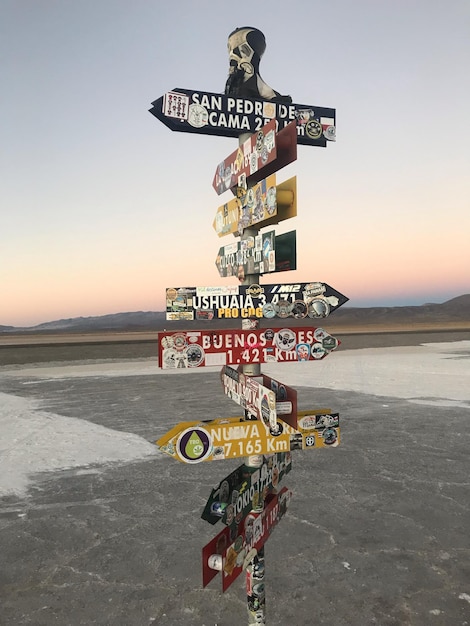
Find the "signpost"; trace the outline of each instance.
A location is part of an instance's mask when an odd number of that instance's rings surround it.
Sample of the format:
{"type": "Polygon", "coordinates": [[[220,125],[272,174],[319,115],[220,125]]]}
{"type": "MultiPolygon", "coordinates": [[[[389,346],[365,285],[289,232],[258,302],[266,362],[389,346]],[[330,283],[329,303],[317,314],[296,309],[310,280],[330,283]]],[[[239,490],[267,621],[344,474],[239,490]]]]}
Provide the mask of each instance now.
{"type": "Polygon", "coordinates": [[[213,488],[201,517],[214,525],[220,518],[225,526],[202,550],[203,587],[221,571],[224,592],[242,571],[246,570],[248,625],[265,624],[264,543],[287,509],[292,493],[285,487],[276,492],[280,479],[291,470],[291,451],[336,447],[340,440],[339,415],[326,408],[298,412],[297,391],[260,372],[260,363],[319,361],[337,348],[341,342],[322,328],[310,326],[296,327],[288,319],[315,320],[325,318],[349,299],[324,282],[260,284],[261,274],[297,269],[295,230],[276,236],[274,230],[260,233],[260,229],[297,215],[296,177],[277,185],[275,172],[297,159],[297,144],[323,147],[336,140],[336,110],[329,108],[292,103],[290,96],[283,96],[264,83],[259,73],[259,62],[265,48],[264,33],[248,26],[235,29],[228,38],[230,69],[224,94],[174,88],[153,102],[150,112],[173,131],[238,138],[238,148],[218,164],[211,184],[218,195],[230,190],[234,197],[218,207],[212,224],[218,236],[240,235],[242,239],[219,248],[216,261],[219,277],[235,277],[243,284],[224,287],[171,287],[166,289],[166,320],[191,320],[242,319],[242,330],[193,330],[158,333],[159,367],[166,369],[222,366],[220,375],[224,393],[244,409],[245,416],[199,421],[184,421],[174,426],[156,442],[161,451],[186,464],[245,457],[245,462],[213,488]],[[259,329],[259,320],[263,320],[268,327],[259,329]],[[275,318],[281,325],[269,326],[275,318]]]}
{"type": "Polygon", "coordinates": [[[240,319],[253,317],[269,319],[285,319],[289,318],[300,319],[324,319],[348,301],[347,297],[326,283],[315,281],[310,282],[292,283],[261,284],[196,287],[171,287],[166,289],[166,320],[185,319],[189,320],[240,319]]]}

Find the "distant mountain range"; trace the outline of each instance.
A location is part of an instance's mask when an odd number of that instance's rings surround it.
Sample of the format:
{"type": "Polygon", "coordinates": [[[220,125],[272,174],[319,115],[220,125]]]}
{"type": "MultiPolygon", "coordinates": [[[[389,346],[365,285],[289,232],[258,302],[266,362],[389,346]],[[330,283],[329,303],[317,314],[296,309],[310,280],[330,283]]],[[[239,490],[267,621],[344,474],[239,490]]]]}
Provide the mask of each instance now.
{"type": "MultiPolygon", "coordinates": [[[[379,307],[343,307],[334,312],[327,320],[328,327],[351,326],[349,327],[391,325],[442,324],[470,324],[470,294],[465,294],[440,304],[425,304],[417,306],[379,307]]],[[[165,312],[127,312],[93,317],[79,317],[48,322],[31,327],[0,326],[0,333],[64,333],[136,331],[156,331],[166,329],[183,329],[216,327],[221,328],[233,328],[241,320],[189,321],[168,322],[165,318],[165,312]]],[[[289,325],[311,325],[319,320],[294,320],[289,318],[289,325]]],[[[283,321],[279,319],[275,324],[282,325],[283,321]]]]}

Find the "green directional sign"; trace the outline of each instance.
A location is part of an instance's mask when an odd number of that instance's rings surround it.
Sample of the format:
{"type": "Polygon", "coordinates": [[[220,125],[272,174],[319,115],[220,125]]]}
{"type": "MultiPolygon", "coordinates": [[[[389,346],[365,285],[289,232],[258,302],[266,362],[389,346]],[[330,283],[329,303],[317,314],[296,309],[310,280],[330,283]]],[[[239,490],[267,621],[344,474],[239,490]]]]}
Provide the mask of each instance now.
{"type": "Polygon", "coordinates": [[[240,280],[244,279],[246,275],[255,274],[262,274],[296,269],[296,231],[276,236],[274,231],[269,231],[222,247],[219,250],[215,263],[221,277],[228,277],[235,276],[240,280]],[[276,249],[279,244],[279,250],[276,249]]]}
{"type": "Polygon", "coordinates": [[[206,503],[201,517],[213,525],[220,520],[227,525],[231,525],[236,518],[244,517],[253,509],[260,508],[267,495],[272,489],[277,487],[282,477],[292,469],[292,461],[290,452],[281,452],[268,457],[262,457],[262,462],[259,467],[255,468],[242,464],[228,476],[221,481],[217,487],[213,489],[206,503]]]}

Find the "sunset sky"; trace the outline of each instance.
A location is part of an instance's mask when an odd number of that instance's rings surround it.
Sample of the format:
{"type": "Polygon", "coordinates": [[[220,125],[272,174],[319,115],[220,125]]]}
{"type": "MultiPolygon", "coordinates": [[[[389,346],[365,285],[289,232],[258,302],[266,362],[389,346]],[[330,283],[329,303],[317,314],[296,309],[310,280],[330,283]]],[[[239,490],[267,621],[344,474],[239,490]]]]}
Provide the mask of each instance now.
{"type": "Polygon", "coordinates": [[[28,326],[62,318],[164,308],[164,287],[236,284],[236,278],[220,278],[214,263],[219,247],[234,241],[232,236],[219,239],[211,225],[218,207],[231,197],[229,192],[219,198],[211,186],[217,164],[237,148],[237,139],[172,132],[148,112],[152,102],[175,87],[222,93],[228,73],[227,37],[234,28],[247,25],[258,27],[266,36],[267,48],[260,65],[261,75],[271,87],[301,103],[337,108],[337,142],[322,148],[299,145],[297,161],[277,173],[278,183],[297,175],[298,216],[275,227],[277,234],[297,229],[297,271],[266,275],[262,282],[324,281],[350,298],[350,306],[418,304],[443,301],[470,291],[470,3],[466,0],[333,0],[320,4],[309,0],[285,2],[183,0],[175,4],[152,0],[3,0],[0,7],[0,50],[2,62],[0,197],[0,325],[28,326]]]}

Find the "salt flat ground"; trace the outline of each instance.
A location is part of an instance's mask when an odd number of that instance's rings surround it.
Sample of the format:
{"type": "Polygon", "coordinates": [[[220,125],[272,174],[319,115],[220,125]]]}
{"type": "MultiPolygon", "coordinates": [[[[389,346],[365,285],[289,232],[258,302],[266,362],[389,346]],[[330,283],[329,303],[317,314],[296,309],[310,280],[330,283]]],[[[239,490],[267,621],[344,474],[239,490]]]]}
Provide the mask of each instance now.
{"type": "MultiPolygon", "coordinates": [[[[59,363],[52,361],[0,366],[0,625],[14,626],[18,624],[78,626],[93,625],[233,626],[247,623],[243,575],[222,595],[219,576],[204,590],[201,581],[201,549],[219,530],[199,518],[212,487],[239,465],[236,460],[186,466],[160,454],[152,442],[179,421],[239,415],[238,407],[223,395],[217,369],[161,372],[154,358],[100,359],[59,363]]],[[[338,448],[293,452],[293,470],[282,482],[295,492],[287,513],[266,544],[267,623],[272,626],[326,625],[331,626],[466,626],[470,624],[470,340],[447,341],[444,335],[431,342],[339,351],[318,363],[262,365],[263,371],[299,390],[299,410],[328,406],[341,414],[342,443],[338,448]]]]}

